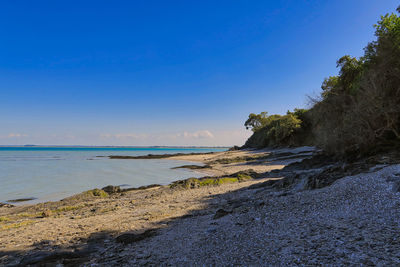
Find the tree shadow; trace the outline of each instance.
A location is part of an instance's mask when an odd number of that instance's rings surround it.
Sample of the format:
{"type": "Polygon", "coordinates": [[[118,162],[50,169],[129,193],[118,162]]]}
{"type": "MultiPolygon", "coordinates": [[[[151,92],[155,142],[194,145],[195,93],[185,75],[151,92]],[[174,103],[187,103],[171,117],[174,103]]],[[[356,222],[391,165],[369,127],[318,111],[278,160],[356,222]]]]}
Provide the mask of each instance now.
{"type": "MultiPolygon", "coordinates": [[[[242,191],[258,189],[255,187],[247,186],[239,189],[221,194],[217,194],[206,196],[201,199],[204,208],[192,210],[181,216],[169,218],[156,222],[150,227],[135,231],[120,232],[114,231],[101,231],[93,233],[87,238],[82,238],[71,245],[66,246],[54,245],[52,240],[43,240],[32,245],[33,248],[26,250],[0,251],[0,265],[11,266],[56,266],[61,264],[64,266],[83,266],[89,263],[93,258],[97,258],[103,253],[108,250],[120,246],[125,246],[139,244],[172,229],[174,227],[179,227],[179,223],[183,220],[190,219],[200,216],[209,216],[211,220],[215,220],[230,214],[233,210],[249,203],[252,203],[253,199],[246,197],[238,197],[242,191]],[[221,198],[229,200],[223,203],[219,203],[221,198]]],[[[102,258],[103,263],[109,262],[112,265],[122,264],[125,260],[116,253],[111,256],[102,258]]],[[[178,190],[193,190],[191,189],[175,189],[178,190]]]]}

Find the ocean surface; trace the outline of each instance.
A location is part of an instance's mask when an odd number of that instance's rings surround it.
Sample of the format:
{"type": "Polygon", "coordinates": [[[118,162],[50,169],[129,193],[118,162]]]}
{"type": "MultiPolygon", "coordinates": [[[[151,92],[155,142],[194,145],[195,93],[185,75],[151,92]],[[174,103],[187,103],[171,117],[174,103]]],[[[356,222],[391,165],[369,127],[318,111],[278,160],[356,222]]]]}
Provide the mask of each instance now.
{"type": "Polygon", "coordinates": [[[192,177],[201,177],[205,174],[189,170],[170,168],[186,164],[188,162],[163,159],[145,159],[141,160],[123,159],[112,159],[96,156],[123,155],[133,156],[152,154],[194,153],[224,151],[224,148],[164,148],[84,147],[0,147],[0,202],[24,198],[36,198],[19,204],[30,204],[39,202],[59,200],[77,193],[95,188],[101,188],[108,185],[120,185],[124,187],[135,187],[152,184],[167,184],[176,180],[192,177]]]}

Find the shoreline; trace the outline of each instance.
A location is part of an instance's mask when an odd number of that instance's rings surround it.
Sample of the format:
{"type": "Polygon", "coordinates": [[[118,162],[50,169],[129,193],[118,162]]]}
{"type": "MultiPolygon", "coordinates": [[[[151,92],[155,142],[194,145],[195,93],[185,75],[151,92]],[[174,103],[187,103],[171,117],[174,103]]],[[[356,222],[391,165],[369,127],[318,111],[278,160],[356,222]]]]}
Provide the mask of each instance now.
{"type": "MultiPolygon", "coordinates": [[[[40,189],[34,194],[29,193],[27,190],[22,190],[20,193],[16,191],[11,194],[5,194],[0,201],[0,205],[31,205],[51,201],[57,201],[96,187],[99,188],[106,186],[114,181],[107,183],[107,179],[103,179],[98,184],[94,179],[90,180],[84,186],[76,185],[70,188],[64,192],[63,188],[57,187],[53,189],[51,185],[47,187],[47,191],[40,192],[40,189]],[[93,187],[89,185],[92,184],[93,187]]],[[[140,181],[133,180],[129,182],[126,178],[121,180],[115,184],[125,188],[145,186],[154,183],[158,183],[165,185],[180,178],[189,177],[191,175],[189,171],[179,172],[170,172],[168,165],[172,167],[179,165],[181,163],[177,162],[176,163],[166,164],[166,166],[157,169],[158,173],[157,173],[160,179],[143,179],[139,179],[140,181]],[[164,173],[164,168],[165,170],[165,176],[164,173]]],[[[194,172],[193,176],[197,177],[207,175],[207,173],[194,172]]],[[[137,176],[141,174],[133,169],[138,164],[132,164],[133,175],[137,176]]],[[[164,151],[163,153],[176,153],[172,155],[180,155],[183,153],[177,153],[173,151],[164,151]]],[[[162,154],[156,158],[160,158],[169,157],[170,154],[162,154]]],[[[92,158],[100,157],[105,158],[109,158],[109,156],[96,156],[94,151],[92,158]]],[[[110,161],[110,166],[119,166],[119,163],[113,165],[110,161]]],[[[111,172],[110,178],[111,181],[113,176],[111,172]]],[[[205,151],[201,153],[213,153],[205,151]]],[[[92,160],[90,156],[86,160],[92,160]]],[[[143,156],[143,160],[149,157],[143,156]]],[[[115,167],[113,171],[119,171],[115,167]]],[[[150,163],[153,165],[158,163],[150,163]]],[[[94,173],[91,177],[95,177],[94,173]]],[[[189,152],[194,150],[188,150],[189,152]]],[[[142,156],[138,157],[142,159],[142,156]]],[[[190,162],[186,162],[187,165],[190,162]]],[[[129,163],[124,165],[130,165],[129,163]]],[[[129,176],[129,172],[127,178],[129,176]]]]}
{"type": "MultiPolygon", "coordinates": [[[[304,155],[307,157],[313,153],[314,147],[301,147],[296,149],[285,148],[279,149],[261,149],[259,150],[253,149],[211,152],[178,153],[154,154],[150,154],[139,156],[111,155],[107,156],[95,156],[98,157],[103,157],[116,160],[121,159],[137,160],[138,159],[160,159],[173,160],[185,162],[201,163],[204,165],[192,165],[186,164],[179,166],[173,167],[170,169],[188,169],[192,172],[204,175],[198,178],[207,178],[228,175],[250,170],[258,173],[267,172],[276,169],[281,169],[286,165],[272,165],[272,167],[262,166],[267,158],[273,158],[274,154],[284,153],[289,150],[296,151],[292,154],[312,153],[304,155]],[[256,165],[240,165],[248,161],[255,161],[256,165]],[[227,160],[227,162],[219,162],[220,159],[227,160]]],[[[45,200],[33,203],[24,203],[39,199],[36,197],[24,197],[0,202],[0,207],[16,207],[29,206],[52,202],[58,202],[94,189],[89,189],[86,191],[76,193],[59,200],[45,200]]],[[[149,186],[153,186],[155,184],[147,184],[137,187],[130,187],[122,188],[120,192],[140,190],[149,186]]],[[[157,186],[167,186],[187,179],[174,180],[168,184],[157,184],[157,186]]],[[[122,187],[123,186],[109,185],[108,186],[122,187]]],[[[284,162],[287,164],[292,162],[284,162]]]]}
{"type": "MultiPolygon", "coordinates": [[[[220,153],[224,153],[227,151],[223,151],[219,152],[198,152],[192,153],[154,154],[149,154],[141,156],[127,156],[121,155],[99,156],[95,156],[97,157],[113,159],[117,160],[120,159],[130,159],[134,160],[139,159],[168,159],[173,160],[182,161],[186,163],[194,162],[198,163],[200,161],[196,161],[181,159],[175,159],[172,157],[187,156],[198,156],[215,154],[220,153]]],[[[83,193],[82,191],[70,195],[58,200],[43,200],[38,202],[30,203],[28,202],[39,199],[36,197],[23,197],[16,199],[11,199],[6,201],[0,202],[0,207],[7,206],[7,207],[16,206],[28,206],[35,205],[43,203],[52,202],[58,202],[76,195],[83,193]]],[[[211,171],[203,171],[191,169],[192,172],[202,175],[201,177],[206,177],[215,174],[211,171]]],[[[129,191],[137,190],[139,188],[144,188],[152,185],[148,184],[146,184],[136,187],[128,187],[122,188],[122,190],[129,191]]],[[[187,169],[183,166],[187,166],[185,165],[173,167],[170,169],[187,169]]],[[[168,184],[159,184],[159,186],[167,186],[170,184],[181,180],[174,180],[168,184]]],[[[92,189],[88,189],[89,192],[92,189]]]]}
{"type": "MultiPolygon", "coordinates": [[[[76,243],[75,238],[87,238],[91,234],[102,229],[107,231],[113,229],[119,232],[140,230],[162,219],[179,217],[192,210],[205,207],[201,200],[204,196],[217,195],[269,180],[271,178],[259,179],[254,179],[250,176],[237,175],[232,173],[223,177],[214,175],[215,171],[210,172],[191,170],[205,175],[201,178],[192,178],[181,180],[176,180],[168,185],[151,185],[134,188],[121,189],[117,186],[112,186],[108,188],[90,190],[56,201],[45,202],[34,204],[24,204],[16,206],[5,205],[0,207],[0,255],[3,250],[6,254],[19,249],[25,258],[41,240],[59,240],[54,242],[60,246],[76,243]],[[131,218],[123,214],[118,214],[121,210],[137,210],[136,218],[131,218]],[[78,222],[85,225],[82,231],[76,231],[75,227],[78,222]],[[124,221],[132,221],[128,224],[122,223],[126,226],[115,225],[115,223],[124,221]],[[57,224],[58,230],[49,232],[47,231],[57,224]],[[170,202],[168,212],[165,211],[165,202],[170,202]],[[105,222],[103,217],[112,218],[112,220],[105,222]],[[61,234],[66,237],[61,240],[57,237],[61,234]],[[192,202],[196,204],[190,205],[186,204],[192,202]],[[151,212],[154,208],[158,211],[151,212]],[[178,208],[174,208],[178,202],[178,208]],[[11,240],[9,236],[15,236],[11,240]]],[[[169,159],[187,162],[201,162],[196,157],[207,157],[223,156],[226,152],[215,152],[213,153],[196,153],[188,155],[167,155],[169,159]],[[181,158],[186,156],[195,157],[192,161],[181,158]]],[[[21,261],[20,256],[6,258],[4,262],[21,261]]],[[[252,151],[252,153],[265,155],[265,151],[252,151]]],[[[4,263],[0,256],[0,263],[4,263]]],[[[235,152],[241,154],[244,152],[235,152]]]]}
{"type": "MultiPolygon", "coordinates": [[[[362,167],[356,162],[343,168],[343,163],[331,161],[315,153],[314,148],[303,148],[248,151],[228,151],[217,154],[176,156],[172,159],[204,163],[211,172],[224,174],[199,178],[179,180],[164,186],[155,185],[128,190],[113,187],[89,190],[60,201],[13,207],[0,207],[0,265],[59,264],[110,266],[155,265],[195,265],[203,263],[207,265],[257,265],[263,262],[273,265],[294,262],[299,258],[309,263],[316,259],[321,263],[332,265],[360,262],[363,258],[356,253],[352,260],[347,257],[352,252],[346,250],[349,243],[355,246],[360,253],[373,253],[384,258],[387,264],[393,263],[395,255],[385,252],[378,241],[374,242],[375,250],[363,245],[375,240],[399,235],[395,225],[383,230],[373,222],[377,218],[385,218],[389,224],[400,219],[397,211],[400,201],[397,191],[393,191],[393,182],[400,184],[400,165],[379,165],[375,161],[362,167]],[[346,246],[342,248],[347,254],[340,256],[334,248],[340,246],[329,236],[339,236],[346,246]],[[328,184],[316,183],[322,174],[330,179],[328,184]],[[304,243],[300,237],[304,233],[315,241],[304,243]],[[359,235],[370,236],[360,240],[359,235]],[[275,248],[287,248],[281,252],[275,248]],[[380,236],[374,235],[378,228],[380,236]],[[361,231],[357,225],[364,225],[361,231]],[[319,246],[312,246],[316,241],[319,246]]],[[[400,243],[392,244],[392,249],[400,248],[400,243]]]]}
{"type": "MultiPolygon", "coordinates": [[[[170,169],[189,169],[190,171],[202,175],[198,178],[205,177],[227,175],[242,171],[246,171],[250,168],[244,167],[236,167],[231,164],[222,164],[213,161],[222,158],[236,158],[232,163],[237,163],[246,162],[246,159],[239,159],[242,157],[247,157],[247,160],[256,160],[261,157],[270,155],[275,150],[271,149],[256,150],[244,150],[209,152],[180,153],[154,154],[150,154],[139,156],[112,155],[106,156],[97,156],[95,157],[107,158],[115,160],[123,159],[134,160],[139,160],[146,159],[144,160],[161,159],[181,161],[185,163],[201,163],[204,165],[192,165],[186,164],[179,166],[173,167],[170,169]],[[220,166],[225,166],[223,171],[220,166]]],[[[23,197],[16,199],[11,199],[6,201],[0,202],[0,205],[17,206],[34,205],[49,202],[56,202],[83,192],[78,192],[59,200],[41,200],[36,197],[23,197]],[[33,203],[29,201],[35,201],[33,203]]],[[[271,167],[264,167],[256,166],[256,172],[263,172],[271,170],[271,167]]],[[[177,179],[179,180],[174,180],[168,184],[160,184],[160,186],[167,186],[173,183],[178,182],[183,179],[177,179]]],[[[126,187],[122,190],[136,190],[136,187],[126,187]]],[[[150,184],[145,184],[138,187],[143,188],[150,184]]],[[[281,166],[273,166],[272,169],[283,167],[281,166]]]]}

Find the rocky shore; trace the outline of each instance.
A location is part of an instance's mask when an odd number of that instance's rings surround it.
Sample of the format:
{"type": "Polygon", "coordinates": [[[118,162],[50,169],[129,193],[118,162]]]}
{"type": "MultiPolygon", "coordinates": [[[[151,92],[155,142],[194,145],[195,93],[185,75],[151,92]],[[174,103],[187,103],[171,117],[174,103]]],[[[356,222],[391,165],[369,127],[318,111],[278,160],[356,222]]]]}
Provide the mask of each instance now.
{"type": "Polygon", "coordinates": [[[348,163],[335,161],[318,154],[313,148],[304,147],[293,149],[247,151],[238,150],[208,154],[184,155],[174,155],[171,159],[197,162],[196,165],[182,166],[204,172],[210,175],[199,179],[193,178],[175,182],[167,186],[152,185],[147,187],[124,190],[113,186],[87,191],[60,201],[34,205],[13,207],[9,205],[0,206],[0,265],[17,266],[35,265],[40,266],[133,266],[150,265],[181,266],[214,265],[218,266],[237,265],[253,266],[258,265],[281,266],[301,265],[312,266],[362,265],[395,266],[400,264],[400,166],[393,157],[381,156],[348,163]]]}

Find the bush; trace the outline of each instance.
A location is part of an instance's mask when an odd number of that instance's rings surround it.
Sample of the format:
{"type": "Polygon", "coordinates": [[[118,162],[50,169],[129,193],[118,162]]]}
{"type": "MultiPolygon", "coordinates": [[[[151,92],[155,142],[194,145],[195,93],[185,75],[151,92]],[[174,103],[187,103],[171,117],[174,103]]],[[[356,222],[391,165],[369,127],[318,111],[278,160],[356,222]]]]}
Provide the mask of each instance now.
{"type": "Polygon", "coordinates": [[[386,14],[375,26],[377,40],[372,42],[364,49],[365,53],[363,57],[357,59],[349,56],[345,56],[339,59],[337,65],[340,69],[338,76],[326,78],[322,86],[323,91],[319,100],[315,100],[311,111],[313,122],[313,128],[316,138],[316,144],[329,153],[343,155],[354,154],[363,155],[384,149],[400,146],[400,18],[394,14],[386,14]]]}
{"type": "MultiPolygon", "coordinates": [[[[313,105],[310,110],[301,110],[297,109],[293,112],[288,112],[285,116],[277,115],[267,116],[266,112],[257,115],[251,113],[244,126],[252,129],[254,133],[247,141],[244,147],[260,148],[269,146],[314,144],[329,154],[344,156],[361,156],[375,153],[382,150],[394,149],[400,147],[400,17],[394,14],[387,14],[374,26],[376,39],[365,47],[363,57],[357,58],[346,55],[340,58],[337,62],[339,74],[325,79],[322,84],[322,93],[318,99],[311,99],[313,105]]],[[[400,12],[400,7],[396,10],[400,12]]]]}
{"type": "MultiPolygon", "coordinates": [[[[262,117],[263,128],[258,126],[262,123],[258,123],[256,128],[252,128],[254,133],[245,143],[244,147],[255,148],[261,148],[273,146],[283,146],[304,145],[311,139],[310,135],[311,125],[308,118],[308,111],[304,109],[297,109],[293,112],[288,111],[286,115],[274,115],[262,117]]],[[[251,117],[254,118],[254,114],[250,114],[248,122],[251,117]]],[[[267,114],[265,111],[261,114],[267,114]]]]}

